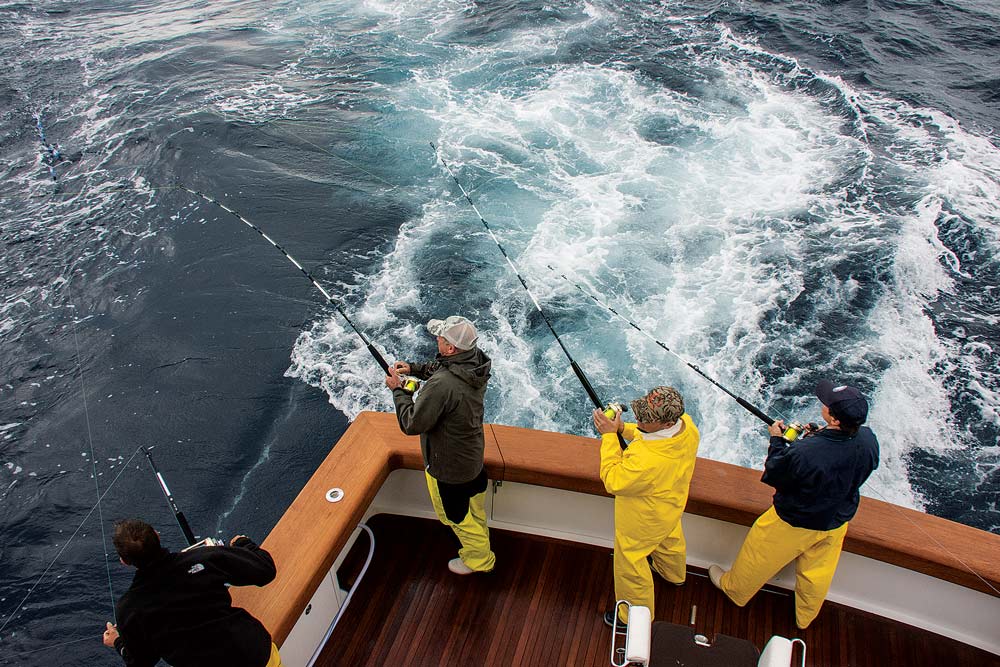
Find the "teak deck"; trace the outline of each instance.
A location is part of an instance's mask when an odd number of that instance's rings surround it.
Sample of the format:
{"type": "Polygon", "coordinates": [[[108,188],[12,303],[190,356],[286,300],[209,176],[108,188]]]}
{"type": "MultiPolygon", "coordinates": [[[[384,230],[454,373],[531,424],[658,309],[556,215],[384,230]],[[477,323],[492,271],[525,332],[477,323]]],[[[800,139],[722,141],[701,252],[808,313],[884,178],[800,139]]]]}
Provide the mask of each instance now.
{"type": "MultiPolygon", "coordinates": [[[[458,576],[449,572],[445,563],[456,555],[457,541],[449,530],[436,521],[378,514],[367,523],[375,534],[375,552],[370,568],[319,660],[316,667],[359,666],[503,665],[596,667],[609,665],[611,632],[600,615],[613,604],[612,559],[609,549],[497,530],[490,531],[498,565],[491,574],[458,576]]],[[[785,591],[766,589],[740,610],[711,585],[702,570],[690,567],[686,585],[678,587],[656,580],[656,620],[688,625],[693,605],[696,609],[694,629],[710,638],[719,633],[750,640],[759,650],[773,633],[807,641],[806,665],[874,667],[887,665],[973,667],[1000,665],[1000,657],[915,628],[828,602],[815,622],[804,632],[795,628],[792,597],[785,591]]],[[[360,538],[339,572],[343,585],[353,583],[369,549],[368,538],[360,538]]]]}
{"type": "MultiPolygon", "coordinates": [[[[418,439],[400,434],[394,414],[361,413],[320,466],[264,542],[277,564],[277,579],[265,588],[242,587],[232,590],[234,601],[262,621],[280,647],[344,547],[383,483],[394,469],[423,469],[418,439]],[[335,486],[344,489],[344,499],[334,505],[325,500],[326,490],[335,486]]],[[[850,524],[844,550],[880,560],[993,595],[1000,586],[1000,537],[949,521],[864,497],[857,515],[850,524]],[[961,562],[950,554],[961,554],[961,562]]],[[[486,463],[489,478],[606,496],[598,475],[599,450],[594,439],[497,425],[486,425],[486,463]]],[[[686,512],[748,526],[770,505],[772,489],[759,481],[761,472],[700,458],[695,469],[686,512]]],[[[579,577],[558,586],[571,591],[591,584],[579,577]]],[[[424,632],[439,634],[452,629],[433,623],[424,632]]],[[[896,641],[894,631],[871,643],[896,641]]],[[[587,642],[596,631],[596,626],[580,635],[587,642]]],[[[737,636],[757,637],[747,621],[750,633],[736,632],[737,636]]],[[[685,602],[681,622],[685,624],[690,605],[685,602]]],[[[734,612],[718,607],[715,613],[724,616],[734,612]]],[[[838,628],[835,634],[842,637],[845,628],[838,628]]],[[[682,591],[693,591],[697,586],[687,586],[682,591]]],[[[420,558],[411,551],[407,558],[420,558]]],[[[610,582],[600,590],[610,591],[610,582]]]]}

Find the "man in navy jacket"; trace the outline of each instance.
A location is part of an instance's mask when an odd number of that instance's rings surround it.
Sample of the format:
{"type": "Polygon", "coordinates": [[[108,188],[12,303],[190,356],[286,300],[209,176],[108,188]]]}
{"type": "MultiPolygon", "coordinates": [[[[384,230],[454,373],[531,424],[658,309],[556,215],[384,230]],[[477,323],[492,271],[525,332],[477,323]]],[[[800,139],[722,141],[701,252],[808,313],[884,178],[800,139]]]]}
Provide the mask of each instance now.
{"type": "Polygon", "coordinates": [[[832,582],[849,522],[856,513],[860,500],[860,489],[879,462],[879,446],[873,431],[863,426],[868,414],[868,402],[858,389],[824,380],[815,387],[826,427],[808,433],[792,445],[783,438],[785,423],[777,421],[769,427],[770,443],[762,481],[774,487],[773,505],[752,526],[731,569],[727,572],[715,564],[709,570],[711,581],[739,606],[744,606],[763,585],[793,559],[796,565],[795,610],[797,627],[804,630],[817,616],[832,582]]]}

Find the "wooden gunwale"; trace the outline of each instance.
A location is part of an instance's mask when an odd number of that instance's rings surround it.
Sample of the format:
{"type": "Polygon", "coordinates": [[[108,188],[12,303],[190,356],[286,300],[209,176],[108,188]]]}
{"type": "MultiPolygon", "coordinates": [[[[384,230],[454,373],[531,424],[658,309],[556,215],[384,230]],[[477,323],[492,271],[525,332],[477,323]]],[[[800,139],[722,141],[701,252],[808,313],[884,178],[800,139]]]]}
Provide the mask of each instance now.
{"type": "MultiPolygon", "coordinates": [[[[423,469],[418,438],[402,435],[392,413],[365,412],[358,416],[301,491],[262,544],[274,557],[278,572],[275,581],[263,588],[232,588],[234,603],[246,609],[265,624],[280,647],[391,472],[397,469],[423,469]],[[337,503],[326,502],[325,494],[333,486],[344,490],[344,499],[337,503]]],[[[857,516],[852,520],[844,546],[845,550],[997,596],[997,592],[969,571],[969,567],[1000,590],[1000,536],[873,499],[863,498],[857,516]],[[961,554],[962,562],[950,554],[961,554]]],[[[487,424],[485,462],[491,479],[607,496],[598,475],[599,449],[594,438],[487,424]]],[[[748,526],[770,505],[772,489],[759,481],[761,472],[699,457],[685,512],[748,526]]]]}

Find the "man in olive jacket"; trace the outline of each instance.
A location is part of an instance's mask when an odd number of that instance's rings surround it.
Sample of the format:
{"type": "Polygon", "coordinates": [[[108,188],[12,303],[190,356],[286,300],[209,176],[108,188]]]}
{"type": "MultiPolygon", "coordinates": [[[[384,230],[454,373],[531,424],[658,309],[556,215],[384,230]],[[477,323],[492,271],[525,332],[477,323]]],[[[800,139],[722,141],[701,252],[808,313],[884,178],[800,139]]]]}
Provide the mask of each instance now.
{"type": "Polygon", "coordinates": [[[451,316],[444,320],[429,320],[427,330],[437,338],[438,354],[433,362],[422,364],[397,361],[384,382],[392,391],[398,422],[403,434],[419,435],[429,493],[438,519],[453,530],[461,543],[458,557],[448,563],[449,570],[457,574],[491,571],[496,559],[491,549],[485,511],[485,493],[488,481],[484,463],[485,440],[483,430],[484,397],[492,362],[477,346],[478,336],[474,324],[464,317],[451,316]],[[415,397],[404,389],[401,374],[410,375],[426,381],[415,397]]]}

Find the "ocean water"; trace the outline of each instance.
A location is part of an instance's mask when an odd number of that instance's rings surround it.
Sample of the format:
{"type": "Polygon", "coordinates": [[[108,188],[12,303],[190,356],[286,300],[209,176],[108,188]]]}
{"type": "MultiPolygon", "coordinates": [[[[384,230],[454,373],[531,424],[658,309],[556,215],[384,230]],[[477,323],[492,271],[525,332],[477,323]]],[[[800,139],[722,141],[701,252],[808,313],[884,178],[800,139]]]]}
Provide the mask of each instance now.
{"type": "Polygon", "coordinates": [[[767,439],[761,423],[671,355],[594,304],[560,273],[612,305],[682,357],[772,416],[818,421],[814,382],[826,377],[857,385],[872,397],[871,425],[882,443],[882,465],[864,493],[996,532],[1000,491],[1000,309],[1000,9],[987,0],[832,2],[477,2],[453,0],[297,2],[101,2],[0,3],[0,240],[0,364],[0,665],[118,665],[99,637],[132,573],[118,564],[106,535],[113,519],[137,514],[156,524],[172,549],[183,542],[139,447],[149,447],[197,534],[263,536],[359,411],[392,409],[379,368],[332,308],[289,262],[233,216],[177,187],[179,183],[224,202],[273,237],[319,279],[388,358],[415,359],[434,353],[423,322],[458,312],[478,322],[482,346],[496,361],[486,417],[505,424],[589,434],[590,403],[541,318],[444,166],[446,161],[504,245],[565,343],[603,398],[628,400],[664,382],[680,388],[703,435],[702,456],[760,467],[767,439]]]}

